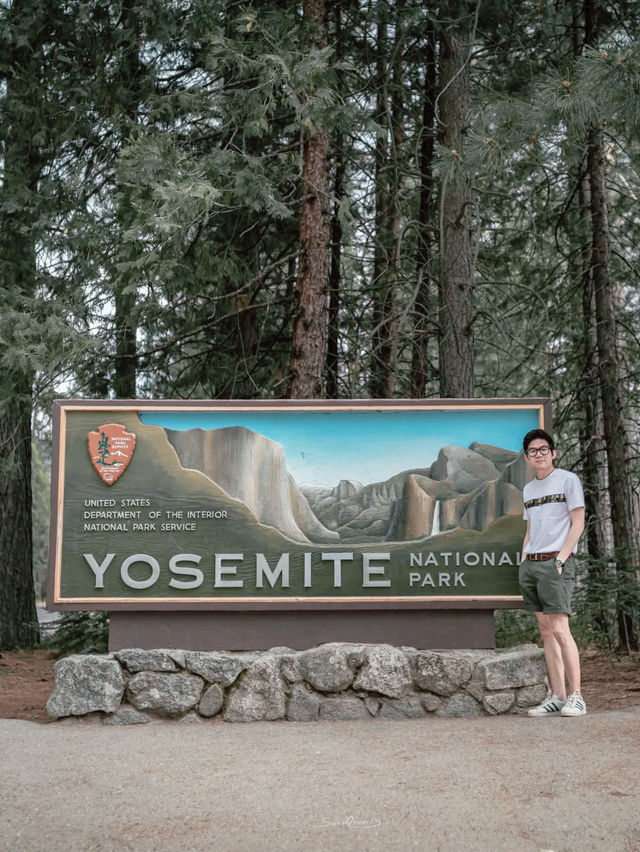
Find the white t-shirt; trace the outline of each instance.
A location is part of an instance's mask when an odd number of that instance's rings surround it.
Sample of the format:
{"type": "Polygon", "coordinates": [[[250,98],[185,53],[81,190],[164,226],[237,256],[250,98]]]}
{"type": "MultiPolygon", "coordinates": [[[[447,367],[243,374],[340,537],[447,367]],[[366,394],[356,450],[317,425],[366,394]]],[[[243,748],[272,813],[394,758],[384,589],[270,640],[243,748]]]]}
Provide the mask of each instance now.
{"type": "MultiPolygon", "coordinates": [[[[570,511],[585,505],[582,486],[577,474],[556,467],[545,479],[534,479],[525,485],[523,491],[524,509],[523,518],[529,522],[529,540],[525,549],[525,553],[544,553],[560,551],[564,544],[570,528],[570,511]]],[[[572,552],[577,552],[577,544],[572,552]]]]}

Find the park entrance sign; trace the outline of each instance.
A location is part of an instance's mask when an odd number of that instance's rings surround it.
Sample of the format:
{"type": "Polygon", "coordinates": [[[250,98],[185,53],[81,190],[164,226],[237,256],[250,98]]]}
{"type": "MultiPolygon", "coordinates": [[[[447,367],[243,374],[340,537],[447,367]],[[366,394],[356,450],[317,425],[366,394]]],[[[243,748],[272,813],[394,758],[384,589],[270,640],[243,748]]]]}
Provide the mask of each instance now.
{"type": "Polygon", "coordinates": [[[367,401],[57,401],[54,410],[51,566],[49,604],[54,609],[160,610],[379,609],[518,606],[517,566],[524,532],[521,491],[529,476],[520,445],[525,431],[549,423],[548,401],[542,399],[367,401]]]}

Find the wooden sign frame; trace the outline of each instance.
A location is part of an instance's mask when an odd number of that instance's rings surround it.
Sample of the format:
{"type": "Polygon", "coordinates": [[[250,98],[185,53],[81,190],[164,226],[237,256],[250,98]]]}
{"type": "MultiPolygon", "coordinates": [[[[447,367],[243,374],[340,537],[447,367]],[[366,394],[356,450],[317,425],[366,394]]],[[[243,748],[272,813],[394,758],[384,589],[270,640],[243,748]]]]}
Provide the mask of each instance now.
{"type": "MultiPolygon", "coordinates": [[[[174,400],[59,400],[54,403],[51,509],[50,564],[48,596],[48,608],[54,610],[152,611],[157,610],[277,610],[442,609],[490,609],[520,606],[521,598],[516,594],[401,594],[387,594],[374,587],[375,594],[316,595],[306,594],[199,596],[117,595],[71,594],[65,579],[66,562],[71,562],[70,551],[65,546],[65,533],[72,528],[74,520],[69,507],[74,499],[73,467],[82,466],[82,482],[94,481],[105,495],[133,493],[135,480],[134,463],[140,468],[144,441],[138,436],[138,447],[126,463],[132,466],[113,484],[99,481],[99,460],[92,460],[86,447],[89,432],[139,413],[148,416],[158,412],[214,412],[228,414],[317,412],[376,412],[388,415],[394,412],[527,412],[531,414],[531,427],[551,428],[551,407],[548,398],[460,400],[258,400],[188,401],[174,400]],[[81,414],[85,415],[80,428],[70,429],[81,414]]],[[[88,569],[87,577],[98,584],[99,570],[107,560],[103,553],[93,558],[94,577],[88,569]]],[[[369,578],[382,577],[382,568],[371,559],[369,578]]],[[[130,452],[123,437],[121,441],[123,459],[130,452]]],[[[326,550],[329,545],[312,543],[309,547],[326,550]]],[[[224,576],[225,564],[222,560],[219,576],[224,576]]],[[[382,545],[369,546],[378,554],[382,545]]],[[[133,584],[147,581],[130,578],[133,584]]],[[[83,538],[77,533],[73,533],[81,544],[83,538]]]]}

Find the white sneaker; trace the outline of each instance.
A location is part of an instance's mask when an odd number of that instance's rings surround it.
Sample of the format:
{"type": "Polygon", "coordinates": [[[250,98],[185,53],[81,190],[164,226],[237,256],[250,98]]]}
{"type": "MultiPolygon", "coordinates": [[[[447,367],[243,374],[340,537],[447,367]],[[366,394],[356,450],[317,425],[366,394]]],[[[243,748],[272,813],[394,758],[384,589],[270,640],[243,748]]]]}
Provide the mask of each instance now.
{"type": "Polygon", "coordinates": [[[578,716],[585,715],[587,711],[586,708],[586,704],[580,693],[574,691],[568,698],[561,710],[561,716],[578,716]]]}
{"type": "Polygon", "coordinates": [[[554,694],[539,705],[529,709],[527,715],[532,716],[543,716],[561,712],[565,704],[566,703],[554,694]]]}

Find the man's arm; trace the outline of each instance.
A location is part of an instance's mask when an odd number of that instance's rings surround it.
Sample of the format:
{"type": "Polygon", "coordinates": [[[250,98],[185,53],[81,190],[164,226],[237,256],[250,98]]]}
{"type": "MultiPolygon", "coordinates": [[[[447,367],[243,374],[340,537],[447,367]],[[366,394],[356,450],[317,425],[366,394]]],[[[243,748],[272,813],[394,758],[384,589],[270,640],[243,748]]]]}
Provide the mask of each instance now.
{"type": "Polygon", "coordinates": [[[529,542],[530,532],[530,523],[531,522],[527,521],[526,526],[526,530],[522,547],[521,557],[520,561],[523,562],[526,557],[525,549],[529,542]]]}
{"type": "Polygon", "coordinates": [[[573,553],[573,549],[579,540],[584,530],[585,522],[585,511],[584,507],[579,507],[570,511],[570,518],[571,526],[564,543],[558,554],[557,558],[564,563],[573,553]]]}

